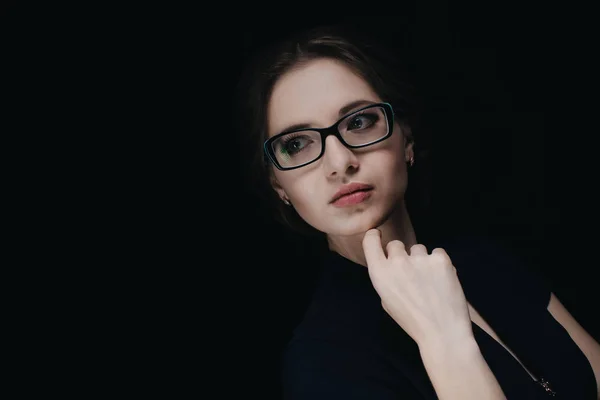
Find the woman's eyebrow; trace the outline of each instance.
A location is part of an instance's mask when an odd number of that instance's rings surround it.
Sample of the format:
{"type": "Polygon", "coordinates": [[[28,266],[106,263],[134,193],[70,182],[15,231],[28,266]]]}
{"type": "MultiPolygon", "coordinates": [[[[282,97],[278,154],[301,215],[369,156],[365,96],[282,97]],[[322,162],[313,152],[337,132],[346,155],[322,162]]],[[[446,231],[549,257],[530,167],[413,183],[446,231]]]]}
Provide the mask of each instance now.
{"type": "MultiPolygon", "coordinates": [[[[353,110],[362,106],[365,106],[373,104],[377,102],[361,99],[357,100],[348,103],[342,107],[341,107],[338,114],[340,118],[344,116],[353,110]]],[[[313,126],[307,123],[300,123],[294,124],[289,126],[279,132],[287,132],[295,130],[312,128],[313,126]]]]}
{"type": "Polygon", "coordinates": [[[340,108],[339,112],[339,116],[341,117],[347,114],[354,109],[359,107],[368,105],[375,104],[375,102],[367,100],[361,100],[363,99],[359,100],[356,100],[351,102],[340,108]]]}

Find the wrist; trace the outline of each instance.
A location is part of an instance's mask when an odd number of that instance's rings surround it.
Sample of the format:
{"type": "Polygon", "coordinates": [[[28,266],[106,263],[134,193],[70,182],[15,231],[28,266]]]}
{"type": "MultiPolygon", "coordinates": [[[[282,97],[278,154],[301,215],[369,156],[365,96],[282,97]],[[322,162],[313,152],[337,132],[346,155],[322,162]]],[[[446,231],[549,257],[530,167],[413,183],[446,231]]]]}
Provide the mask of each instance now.
{"type": "Polygon", "coordinates": [[[421,343],[419,347],[423,364],[439,398],[450,399],[501,399],[506,400],[503,391],[489,366],[484,358],[478,345],[474,338],[465,336],[461,339],[455,340],[450,340],[439,337],[434,340],[421,343]]]}
{"type": "Polygon", "coordinates": [[[437,357],[444,355],[453,356],[462,354],[469,355],[480,351],[479,347],[472,333],[473,332],[460,335],[432,335],[418,342],[417,344],[421,354],[426,355],[431,354],[437,357]]]}
{"type": "Polygon", "coordinates": [[[427,370],[444,371],[444,374],[452,374],[454,370],[461,370],[468,369],[475,365],[477,365],[481,362],[482,356],[480,349],[474,338],[465,338],[459,341],[451,341],[443,340],[426,342],[419,346],[420,355],[424,365],[427,370]]]}

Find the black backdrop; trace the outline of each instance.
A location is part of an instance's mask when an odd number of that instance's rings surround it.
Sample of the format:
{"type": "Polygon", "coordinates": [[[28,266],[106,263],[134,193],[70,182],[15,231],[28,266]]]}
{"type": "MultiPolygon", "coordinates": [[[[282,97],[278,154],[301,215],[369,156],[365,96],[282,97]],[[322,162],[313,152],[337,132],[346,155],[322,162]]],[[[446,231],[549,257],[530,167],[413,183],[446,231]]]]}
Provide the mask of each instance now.
{"type": "MultiPolygon", "coordinates": [[[[398,16],[339,15],[251,17],[252,10],[165,9],[161,6],[131,9],[61,10],[53,20],[43,10],[15,9],[3,25],[6,43],[21,56],[43,47],[51,49],[33,63],[7,57],[18,68],[25,66],[30,82],[54,85],[55,93],[76,94],[64,121],[77,117],[76,143],[89,139],[82,158],[91,158],[91,149],[100,149],[91,173],[81,178],[94,186],[97,204],[80,214],[98,237],[98,249],[81,257],[105,257],[107,271],[95,272],[94,280],[104,275],[111,294],[101,296],[111,311],[91,315],[117,327],[95,344],[114,338],[119,362],[108,362],[110,370],[125,370],[136,388],[202,391],[207,384],[217,383],[222,398],[232,391],[263,398],[278,398],[278,357],[309,297],[315,266],[307,262],[315,251],[309,242],[279,227],[244,184],[244,166],[238,161],[240,132],[234,130],[231,95],[246,57],[255,47],[292,30],[346,18],[398,41],[398,48],[407,52],[425,108],[424,121],[431,138],[432,215],[437,227],[448,232],[479,232],[505,241],[554,283],[556,294],[590,333],[600,340],[598,288],[597,200],[598,66],[594,31],[587,17],[592,11],[575,7],[551,9],[547,6],[455,4],[425,1],[401,4],[398,16]],[[38,34],[31,33],[32,22],[43,21],[49,28],[38,34]],[[15,39],[28,38],[27,46],[15,45],[15,39]],[[221,379],[208,379],[206,369],[221,379]]],[[[79,160],[72,169],[81,171],[79,160]]]]}

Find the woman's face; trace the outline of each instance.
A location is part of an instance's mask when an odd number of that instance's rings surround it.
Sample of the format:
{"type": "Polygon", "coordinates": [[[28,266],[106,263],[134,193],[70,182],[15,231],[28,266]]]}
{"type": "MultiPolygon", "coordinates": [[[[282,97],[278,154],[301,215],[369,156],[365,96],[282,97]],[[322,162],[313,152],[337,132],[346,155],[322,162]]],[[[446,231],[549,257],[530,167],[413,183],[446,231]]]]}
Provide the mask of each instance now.
{"type": "MultiPolygon", "coordinates": [[[[282,199],[288,199],[301,217],[314,228],[329,235],[356,235],[384,223],[394,209],[403,199],[407,184],[406,160],[412,156],[412,144],[405,147],[405,138],[395,121],[392,135],[387,139],[373,145],[358,149],[348,149],[334,136],[327,136],[324,156],[314,163],[293,170],[281,171],[273,167],[272,185],[282,199]],[[331,203],[332,199],[339,189],[350,183],[359,183],[368,185],[372,188],[364,194],[354,194],[354,201],[331,203]]],[[[382,101],[367,82],[342,63],[329,59],[318,59],[300,65],[283,75],[274,86],[268,109],[268,129],[270,138],[295,124],[304,124],[317,128],[330,126],[340,119],[340,110],[349,104],[358,101],[377,103],[382,101]]],[[[366,105],[362,104],[344,113],[344,115],[366,105]]]]}

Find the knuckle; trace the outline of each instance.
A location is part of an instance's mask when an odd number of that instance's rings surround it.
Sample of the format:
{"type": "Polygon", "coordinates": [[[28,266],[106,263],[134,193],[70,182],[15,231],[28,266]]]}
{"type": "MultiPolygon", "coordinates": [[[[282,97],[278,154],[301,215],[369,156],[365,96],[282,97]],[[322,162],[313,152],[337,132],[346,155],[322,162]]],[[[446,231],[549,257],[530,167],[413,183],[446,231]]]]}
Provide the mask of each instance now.
{"type": "Polygon", "coordinates": [[[441,260],[448,260],[449,258],[447,254],[444,249],[440,248],[436,248],[432,250],[431,256],[441,260]]]}
{"type": "Polygon", "coordinates": [[[439,253],[432,253],[431,256],[437,263],[442,264],[447,264],[447,260],[445,256],[443,254],[439,253]]]}
{"type": "Polygon", "coordinates": [[[404,247],[404,243],[402,241],[398,240],[393,240],[389,242],[388,241],[388,246],[403,247],[404,247]]]}
{"type": "Polygon", "coordinates": [[[427,255],[427,250],[425,246],[421,244],[415,244],[410,247],[410,256],[413,257],[419,257],[419,258],[427,255]]]}
{"type": "Polygon", "coordinates": [[[402,254],[405,250],[405,246],[403,242],[399,240],[393,240],[389,242],[388,242],[386,246],[386,249],[388,253],[392,252],[397,255],[402,254]]]}

